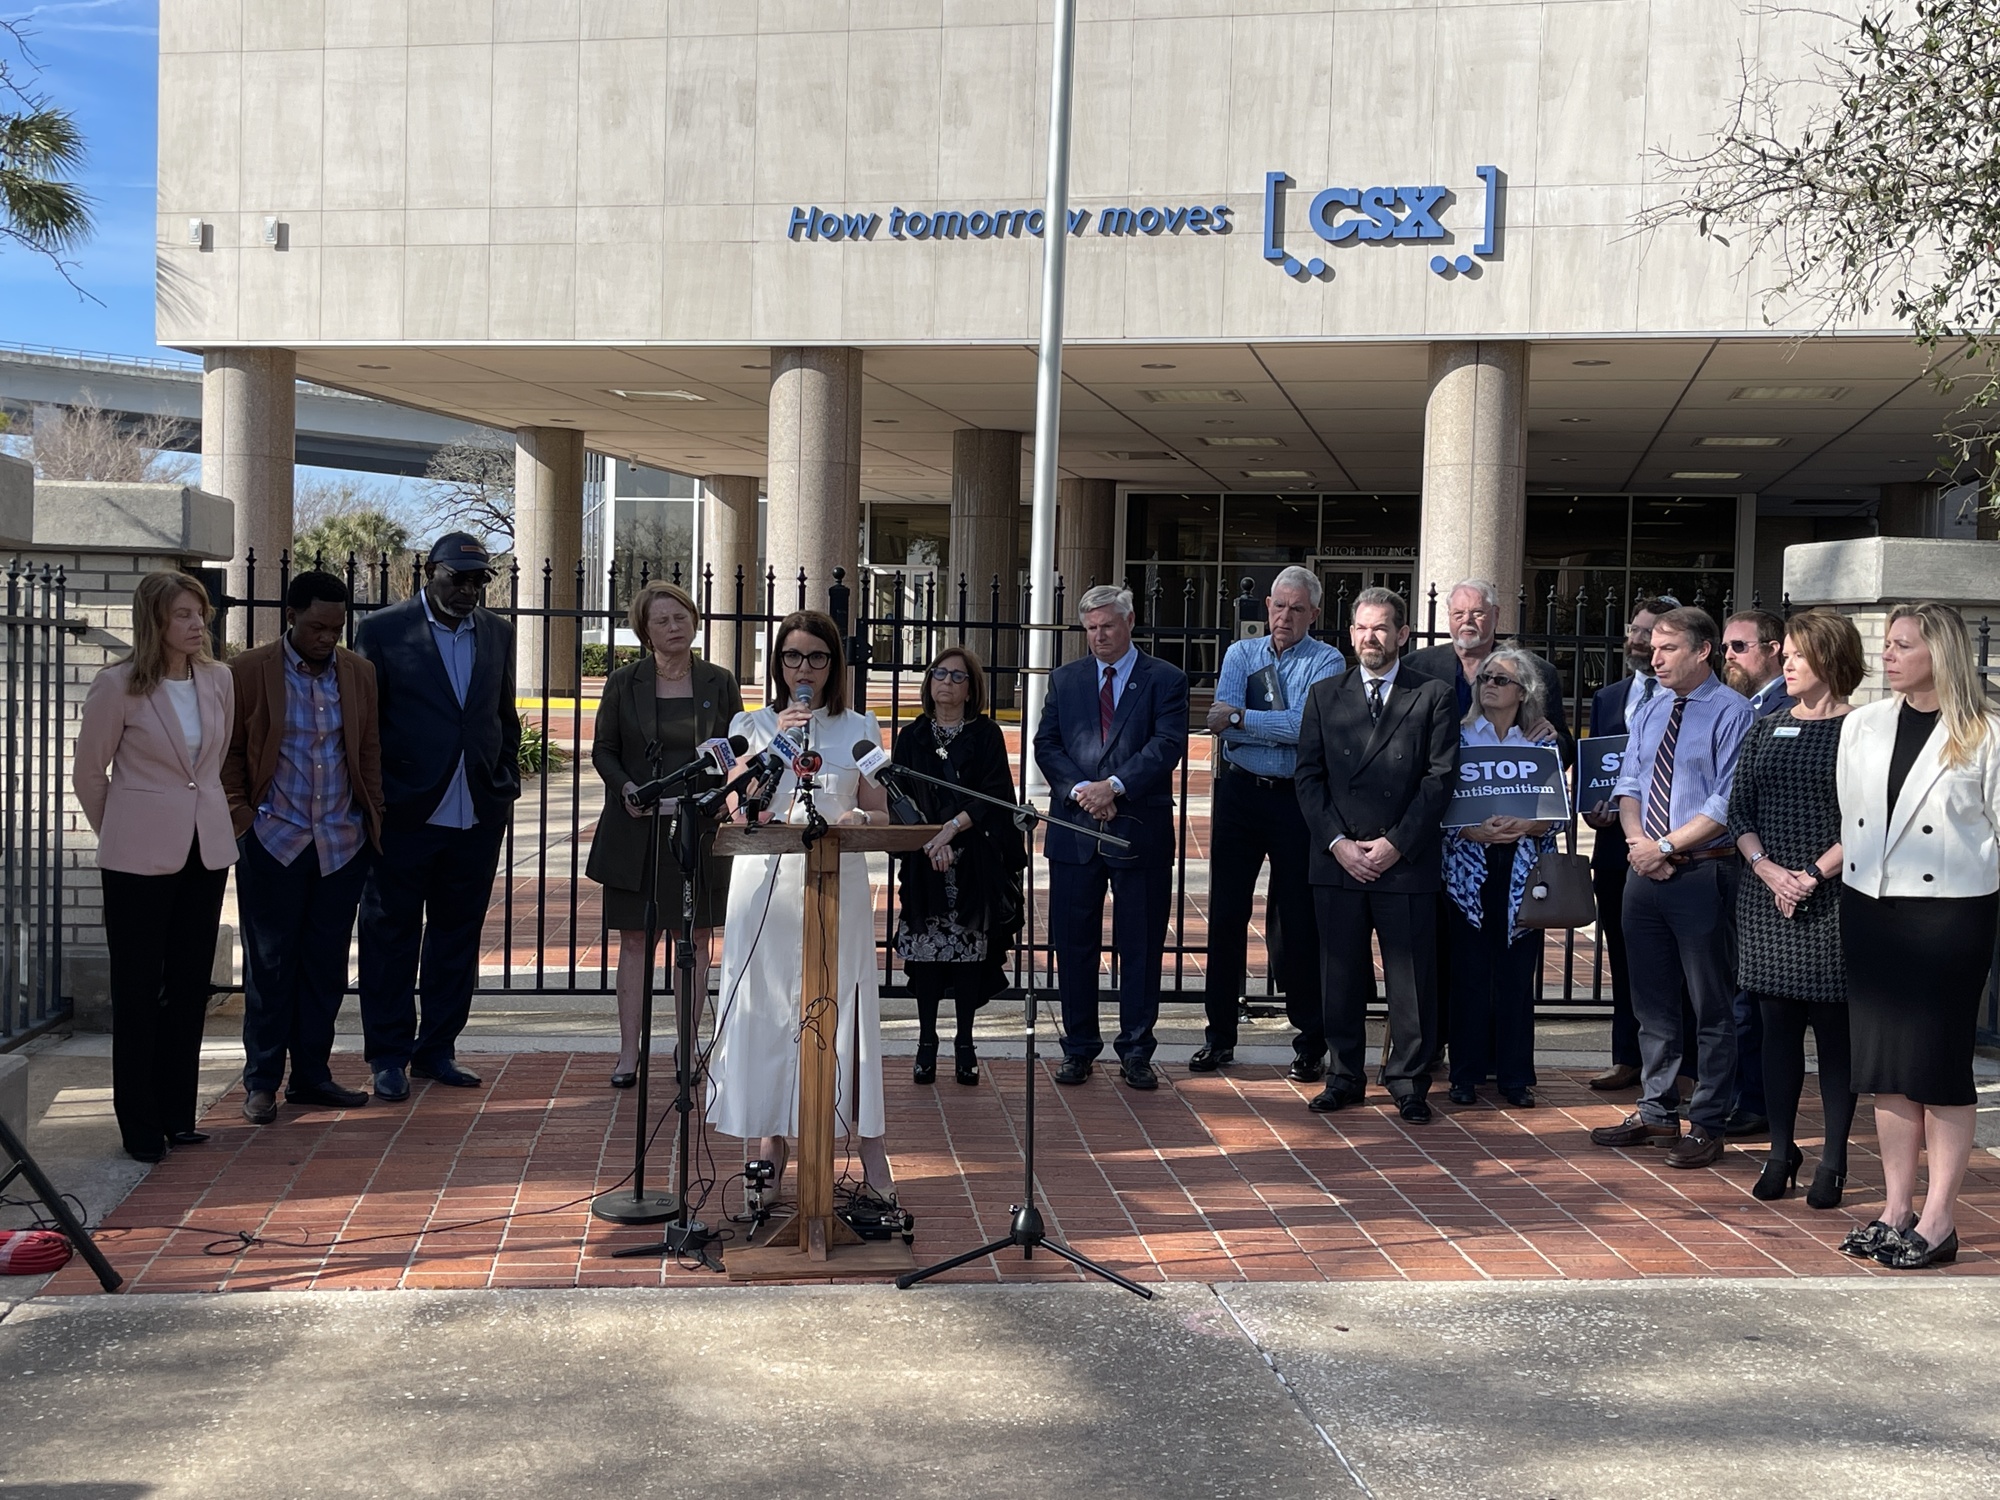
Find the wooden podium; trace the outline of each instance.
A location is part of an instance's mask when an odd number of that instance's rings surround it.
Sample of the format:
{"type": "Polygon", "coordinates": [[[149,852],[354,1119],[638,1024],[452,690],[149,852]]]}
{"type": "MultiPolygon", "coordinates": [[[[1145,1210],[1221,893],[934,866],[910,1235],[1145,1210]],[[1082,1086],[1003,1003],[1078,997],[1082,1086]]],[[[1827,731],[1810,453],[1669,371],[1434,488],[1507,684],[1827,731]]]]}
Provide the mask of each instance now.
{"type": "Polygon", "coordinates": [[[838,1067],[837,1037],[840,912],[840,858],[843,854],[903,851],[920,847],[938,832],[938,825],[832,825],[808,848],[804,843],[805,825],[773,822],[754,826],[729,824],[718,829],[713,852],[721,857],[801,855],[805,858],[797,1158],[797,1217],[777,1228],[764,1246],[726,1249],[724,1263],[732,1281],[808,1279],[863,1275],[894,1276],[915,1267],[910,1247],[897,1240],[864,1242],[834,1214],[834,1124],[838,1067]]]}

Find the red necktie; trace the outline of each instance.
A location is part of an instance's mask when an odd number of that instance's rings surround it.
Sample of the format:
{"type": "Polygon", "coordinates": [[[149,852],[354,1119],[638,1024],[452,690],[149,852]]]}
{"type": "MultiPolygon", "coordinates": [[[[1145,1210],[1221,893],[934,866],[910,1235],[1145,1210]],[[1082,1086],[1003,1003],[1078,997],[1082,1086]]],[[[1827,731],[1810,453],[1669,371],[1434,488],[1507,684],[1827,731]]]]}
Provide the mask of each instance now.
{"type": "Polygon", "coordinates": [[[1114,691],[1115,666],[1108,665],[1103,668],[1103,680],[1099,695],[1100,739],[1108,742],[1115,710],[1114,691]]]}

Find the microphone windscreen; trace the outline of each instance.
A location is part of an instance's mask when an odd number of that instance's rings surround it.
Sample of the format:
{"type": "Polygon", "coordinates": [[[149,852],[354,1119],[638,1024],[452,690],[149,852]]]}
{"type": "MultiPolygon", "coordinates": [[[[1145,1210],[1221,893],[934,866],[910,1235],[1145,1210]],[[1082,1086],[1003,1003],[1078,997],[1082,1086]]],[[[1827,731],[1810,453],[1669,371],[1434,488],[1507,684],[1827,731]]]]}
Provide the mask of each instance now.
{"type": "Polygon", "coordinates": [[[879,751],[880,747],[876,741],[864,738],[855,742],[851,748],[851,754],[857,761],[872,752],[879,751]]]}
{"type": "Polygon", "coordinates": [[[748,751],[749,743],[745,736],[739,734],[728,736],[728,743],[731,753],[739,758],[748,751]]]}
{"type": "Polygon", "coordinates": [[[813,689],[811,684],[802,682],[796,685],[793,691],[796,702],[802,707],[810,708],[813,700],[813,689]]]}

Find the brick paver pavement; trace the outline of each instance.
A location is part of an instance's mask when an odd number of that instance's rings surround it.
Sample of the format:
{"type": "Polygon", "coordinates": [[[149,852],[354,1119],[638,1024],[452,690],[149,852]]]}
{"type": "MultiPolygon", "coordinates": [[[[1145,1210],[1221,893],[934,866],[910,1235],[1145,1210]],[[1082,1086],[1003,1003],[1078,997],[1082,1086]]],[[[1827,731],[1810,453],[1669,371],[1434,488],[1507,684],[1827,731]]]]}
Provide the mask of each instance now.
{"type": "MultiPolygon", "coordinates": [[[[1103,1069],[1083,1088],[1056,1088],[1045,1069],[1038,1094],[1039,1172],[1051,1234],[1138,1280],[1594,1278],[1895,1275],[1842,1257],[1831,1246],[1879,1206],[1880,1170],[1865,1109],[1844,1208],[1815,1213],[1797,1196],[1769,1205],[1750,1198],[1763,1143],[1735,1143],[1717,1170],[1673,1171],[1657,1150],[1609,1151],[1588,1144],[1587,1127],[1617,1119],[1626,1100],[1591,1094],[1579,1073],[1544,1073],[1542,1109],[1439,1106],[1432,1125],[1406,1126],[1377,1092],[1368,1105],[1322,1118],[1304,1108],[1309,1091],[1258,1065],[1195,1079],[1171,1068],[1159,1093],[1134,1095],[1103,1069]]],[[[242,1122],[235,1090],[210,1113],[211,1143],[173,1152],[109,1218],[103,1245],[136,1291],[433,1287],[557,1287],[714,1283],[712,1272],[608,1256],[658,1234],[592,1221],[584,1199],[618,1184],[630,1163],[633,1095],[607,1089],[603,1054],[527,1053],[466,1059],[488,1079],[479,1091],[417,1083],[410,1103],[349,1111],[283,1109],[279,1124],[259,1129],[242,1122]],[[239,1229],[268,1238],[247,1250],[230,1238],[239,1229]]],[[[1021,1067],[1002,1060],[977,1088],[913,1086],[901,1059],[888,1061],[889,1134],[904,1204],[916,1214],[919,1265],[999,1236],[1020,1193],[1021,1067]]],[[[2000,1160],[1977,1153],[1960,1206],[1961,1260],[1948,1274],[1987,1274],[2000,1266],[2000,1160]]],[[[1027,1265],[1012,1251],[957,1274],[968,1281],[1076,1276],[1050,1256],[1027,1265]]],[[[735,1141],[715,1136],[697,1162],[726,1178],[741,1160],[735,1141]]],[[[89,1273],[75,1262],[50,1283],[52,1294],[93,1292],[89,1273]]],[[[702,1212],[710,1223],[741,1207],[740,1182],[727,1183],[702,1212]]],[[[666,1181],[672,1128],[661,1128],[651,1182],[666,1181]]],[[[1820,1121],[1812,1098],[1801,1133],[1811,1162],[1820,1121]]]]}

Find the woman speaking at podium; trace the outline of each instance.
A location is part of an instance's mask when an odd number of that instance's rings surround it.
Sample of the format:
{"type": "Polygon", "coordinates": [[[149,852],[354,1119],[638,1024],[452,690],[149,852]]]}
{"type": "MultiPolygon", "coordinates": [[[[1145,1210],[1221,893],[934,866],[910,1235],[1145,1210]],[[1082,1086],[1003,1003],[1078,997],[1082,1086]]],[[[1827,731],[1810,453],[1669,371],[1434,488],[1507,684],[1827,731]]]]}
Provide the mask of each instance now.
{"type": "MultiPolygon", "coordinates": [[[[753,1156],[773,1161],[772,1191],[782,1184],[790,1137],[797,1136],[805,859],[792,855],[737,858],[727,909],[707,1119],[721,1133],[749,1140],[753,1156]]],[[[784,770],[765,818],[805,825],[813,809],[829,824],[864,824],[888,820],[884,791],[859,776],[852,749],[858,739],[880,744],[880,725],[873,715],[850,711],[843,648],[834,620],[815,610],[786,616],[777,630],[769,705],[735,717],[730,732],[745,736],[751,756],[763,752],[780,736],[821,757],[804,791],[796,763],[784,770]]],[[[885,1145],[874,912],[865,855],[841,856],[839,974],[825,976],[820,987],[838,1003],[805,1023],[823,1029],[837,1047],[835,1129],[855,1142],[872,1195],[893,1203],[895,1191],[885,1145]]]]}

